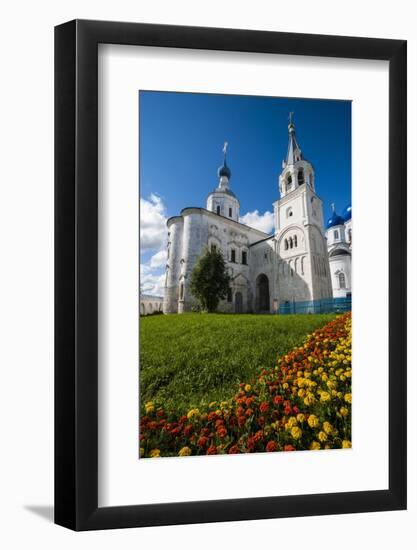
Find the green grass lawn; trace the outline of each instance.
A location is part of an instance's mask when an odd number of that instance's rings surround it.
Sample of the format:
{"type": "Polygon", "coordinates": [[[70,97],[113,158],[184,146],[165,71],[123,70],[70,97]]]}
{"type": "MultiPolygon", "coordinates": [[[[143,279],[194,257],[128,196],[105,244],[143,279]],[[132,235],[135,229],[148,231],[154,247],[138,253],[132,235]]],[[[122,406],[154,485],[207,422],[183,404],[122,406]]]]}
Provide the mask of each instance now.
{"type": "Polygon", "coordinates": [[[227,399],[235,394],[239,382],[249,382],[264,368],[272,367],[278,357],[303,342],[306,335],[334,318],[334,314],[310,315],[233,315],[188,313],[180,315],[160,315],[140,318],[140,385],[142,402],[155,400],[180,413],[209,402],[227,399]]]}

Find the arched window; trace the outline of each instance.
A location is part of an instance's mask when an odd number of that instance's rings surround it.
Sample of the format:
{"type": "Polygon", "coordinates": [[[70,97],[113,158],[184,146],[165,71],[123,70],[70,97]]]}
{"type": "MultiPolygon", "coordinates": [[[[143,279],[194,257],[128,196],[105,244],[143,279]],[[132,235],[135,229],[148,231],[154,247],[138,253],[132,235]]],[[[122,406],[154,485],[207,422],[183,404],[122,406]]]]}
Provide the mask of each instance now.
{"type": "Polygon", "coordinates": [[[297,235],[294,235],[294,247],[297,247],[297,235]]]}
{"type": "Polygon", "coordinates": [[[286,189],[288,192],[291,188],[292,183],[292,179],[291,174],[288,174],[286,178],[286,189]]]}
{"type": "Polygon", "coordinates": [[[227,293],[227,300],[228,302],[232,302],[232,291],[230,287],[229,286],[227,293]]]}
{"type": "Polygon", "coordinates": [[[289,240],[285,239],[284,244],[284,249],[287,250],[288,250],[288,241],[289,240]]]}
{"type": "Polygon", "coordinates": [[[339,273],[338,277],[339,281],[339,287],[342,289],[346,288],[346,281],[344,273],[339,273]]]}
{"type": "Polygon", "coordinates": [[[291,217],[293,214],[292,208],[290,206],[288,209],[287,207],[286,214],[287,218],[291,217]]]}
{"type": "Polygon", "coordinates": [[[234,263],[236,262],[236,253],[235,249],[231,249],[231,262],[234,263]]]}
{"type": "Polygon", "coordinates": [[[305,257],[302,257],[301,260],[301,274],[304,275],[304,269],[305,257]]]}
{"type": "Polygon", "coordinates": [[[334,230],[333,235],[334,233],[334,237],[335,241],[337,239],[339,239],[339,232],[338,230],[334,230]]]}
{"type": "Polygon", "coordinates": [[[290,248],[293,248],[293,241],[292,237],[289,237],[289,244],[290,248]]]}
{"type": "Polygon", "coordinates": [[[349,228],[348,231],[348,242],[351,243],[352,241],[352,229],[349,228]]]}
{"type": "Polygon", "coordinates": [[[232,217],[232,208],[229,208],[229,217],[232,217]]]}
{"type": "Polygon", "coordinates": [[[243,265],[247,265],[247,251],[242,251],[242,263],[243,265]]]}
{"type": "Polygon", "coordinates": [[[182,282],[180,285],[180,300],[183,300],[184,298],[184,285],[182,282]]]}
{"type": "Polygon", "coordinates": [[[298,171],[297,177],[298,183],[298,185],[300,185],[304,184],[304,172],[302,168],[298,171]]]}
{"type": "Polygon", "coordinates": [[[216,244],[212,243],[210,246],[211,253],[212,252],[216,252],[217,248],[216,244]]]}
{"type": "Polygon", "coordinates": [[[217,205],[216,210],[217,215],[220,215],[220,207],[221,206],[217,205]]]}

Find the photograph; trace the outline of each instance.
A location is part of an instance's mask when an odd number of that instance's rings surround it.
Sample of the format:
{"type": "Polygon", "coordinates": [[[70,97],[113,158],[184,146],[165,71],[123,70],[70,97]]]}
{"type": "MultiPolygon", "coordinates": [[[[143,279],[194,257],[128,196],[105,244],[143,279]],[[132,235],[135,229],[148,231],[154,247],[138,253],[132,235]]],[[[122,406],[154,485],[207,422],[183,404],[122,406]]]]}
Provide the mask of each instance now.
{"type": "Polygon", "coordinates": [[[345,101],[146,91],[139,91],[140,292],[139,458],[145,458],[351,448],[352,367],[351,363],[352,245],[351,165],[351,101],[345,101]]]}

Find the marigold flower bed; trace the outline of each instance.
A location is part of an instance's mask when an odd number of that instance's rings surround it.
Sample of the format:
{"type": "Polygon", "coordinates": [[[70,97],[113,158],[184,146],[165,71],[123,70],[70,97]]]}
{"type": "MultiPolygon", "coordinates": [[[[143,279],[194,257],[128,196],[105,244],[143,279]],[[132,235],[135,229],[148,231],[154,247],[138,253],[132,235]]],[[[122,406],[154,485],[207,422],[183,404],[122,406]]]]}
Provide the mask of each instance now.
{"type": "Polygon", "coordinates": [[[351,314],[347,312],[308,336],[303,346],[294,349],[279,359],[273,368],[263,370],[255,380],[240,384],[239,391],[232,399],[219,403],[211,402],[206,410],[192,409],[185,415],[179,417],[174,411],[166,411],[160,403],[146,402],[141,410],[140,439],[140,457],[205,455],[347,448],[351,448],[351,314]]]}

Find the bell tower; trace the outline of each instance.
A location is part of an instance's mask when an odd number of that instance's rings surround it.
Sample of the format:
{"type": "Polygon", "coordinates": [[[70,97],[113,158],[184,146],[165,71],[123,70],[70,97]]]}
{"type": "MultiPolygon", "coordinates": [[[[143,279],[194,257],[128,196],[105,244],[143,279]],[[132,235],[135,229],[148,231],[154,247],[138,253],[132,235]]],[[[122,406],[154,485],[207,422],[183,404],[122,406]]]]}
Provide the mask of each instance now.
{"type": "Polygon", "coordinates": [[[290,112],[288,128],[288,145],[286,158],[282,162],[282,171],[278,178],[279,200],[274,203],[275,225],[276,237],[281,265],[281,301],[302,300],[313,300],[332,297],[332,289],[330,277],[326,240],[324,232],[323,211],[322,202],[315,190],[315,176],[314,169],[311,163],[305,159],[301,148],[297,140],[293,114],[290,112]],[[293,290],[297,282],[298,290],[294,295],[293,290]]]}

